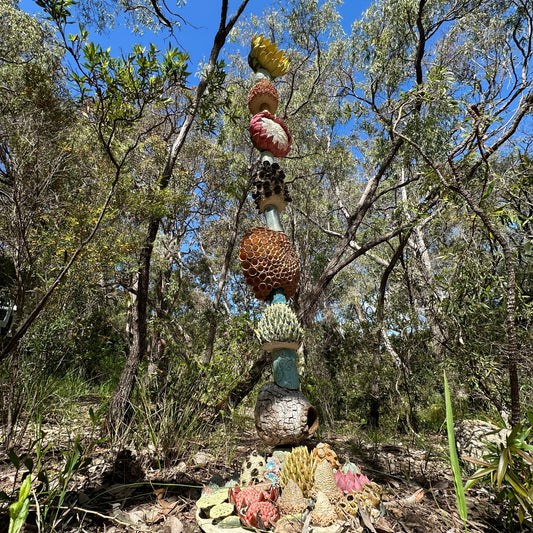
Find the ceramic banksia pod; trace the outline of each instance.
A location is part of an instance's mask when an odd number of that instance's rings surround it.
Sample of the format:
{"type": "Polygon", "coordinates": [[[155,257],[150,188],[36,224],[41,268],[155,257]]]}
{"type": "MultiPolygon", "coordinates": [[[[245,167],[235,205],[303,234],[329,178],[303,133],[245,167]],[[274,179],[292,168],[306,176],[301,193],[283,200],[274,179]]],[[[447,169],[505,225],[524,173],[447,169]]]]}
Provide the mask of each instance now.
{"type": "Polygon", "coordinates": [[[252,196],[259,211],[263,213],[266,207],[271,205],[275,206],[280,213],[284,211],[287,204],[292,201],[286,184],[284,183],[285,175],[277,163],[270,164],[268,161],[264,161],[259,169],[255,174],[253,180],[254,189],[252,196]]]}
{"type": "Polygon", "coordinates": [[[297,350],[302,341],[303,335],[303,330],[299,323],[296,315],[294,311],[284,303],[272,304],[266,309],[255,333],[262,344],[264,351],[270,351],[281,348],[291,348],[297,350]]]}
{"type": "Polygon", "coordinates": [[[263,111],[267,111],[275,115],[278,106],[279,100],[278,94],[276,89],[270,81],[264,79],[253,85],[248,94],[248,108],[251,114],[254,115],[263,111]]]}
{"type": "Polygon", "coordinates": [[[335,474],[335,480],[338,487],[345,493],[358,492],[362,490],[364,485],[366,484],[370,485],[370,481],[365,475],[361,474],[354,474],[351,470],[345,473],[341,471],[337,471],[335,474]]]}
{"type": "Polygon", "coordinates": [[[337,486],[334,473],[331,464],[327,461],[322,461],[317,464],[314,475],[313,493],[324,493],[332,503],[338,501],[343,497],[343,492],[337,486]]]}
{"type": "Polygon", "coordinates": [[[251,50],[248,57],[248,62],[253,71],[256,72],[260,69],[266,70],[272,78],[278,77],[287,73],[289,66],[289,60],[285,55],[283,50],[278,50],[277,45],[261,34],[252,36],[251,46],[251,50]]]}
{"type": "Polygon", "coordinates": [[[310,521],[312,525],[326,527],[331,525],[336,522],[338,517],[335,508],[330,502],[327,496],[322,492],[318,492],[315,506],[311,514],[310,521]]]}
{"type": "Polygon", "coordinates": [[[284,489],[291,479],[299,486],[302,491],[304,497],[308,497],[312,489],[315,469],[315,464],[306,446],[300,446],[293,449],[284,462],[282,467],[281,478],[281,485],[284,489]]]}
{"type": "Polygon", "coordinates": [[[337,502],[336,506],[338,510],[338,514],[342,517],[344,512],[345,513],[353,516],[357,515],[359,508],[357,500],[353,492],[349,494],[345,494],[341,500],[337,502]]]}
{"type": "Polygon", "coordinates": [[[241,486],[245,486],[260,483],[263,479],[266,468],[266,459],[257,452],[257,450],[253,450],[250,454],[243,462],[241,466],[241,471],[240,482],[241,486]]]}
{"type": "Polygon", "coordinates": [[[252,289],[256,298],[260,300],[266,300],[274,289],[280,288],[284,290],[286,299],[290,298],[295,294],[300,274],[298,257],[290,240],[283,232],[271,230],[264,227],[257,227],[250,230],[243,238],[241,242],[239,257],[246,282],[252,289]]]}
{"type": "Polygon", "coordinates": [[[269,501],[259,501],[251,504],[247,510],[244,518],[241,517],[241,520],[246,527],[258,528],[263,526],[267,529],[275,525],[280,516],[278,509],[269,501]],[[262,524],[259,523],[259,517],[260,517],[262,524]]]}
{"type": "Polygon", "coordinates": [[[249,132],[256,148],[261,151],[269,151],[274,157],[283,158],[289,153],[291,147],[292,139],[291,135],[283,120],[273,115],[267,111],[263,111],[253,116],[249,125],[249,132]]]}
{"type": "Polygon", "coordinates": [[[307,507],[301,488],[298,485],[293,479],[289,479],[283,490],[281,495],[277,502],[278,507],[282,515],[292,515],[302,513],[307,507]]]}
{"type": "Polygon", "coordinates": [[[340,469],[340,465],[337,455],[328,443],[320,443],[313,449],[312,454],[317,464],[325,460],[329,462],[333,469],[340,469]]]}

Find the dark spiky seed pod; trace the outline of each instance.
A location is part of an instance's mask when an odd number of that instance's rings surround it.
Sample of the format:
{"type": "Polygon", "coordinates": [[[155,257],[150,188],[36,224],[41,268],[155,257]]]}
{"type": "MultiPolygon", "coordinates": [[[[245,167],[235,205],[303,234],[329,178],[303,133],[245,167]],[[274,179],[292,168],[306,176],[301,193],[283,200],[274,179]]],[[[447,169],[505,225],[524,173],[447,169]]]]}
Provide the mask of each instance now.
{"type": "Polygon", "coordinates": [[[252,197],[256,204],[257,208],[261,211],[264,206],[263,201],[268,198],[278,197],[280,199],[275,201],[275,204],[284,203],[285,205],[292,200],[288,192],[288,187],[284,184],[285,174],[277,162],[271,164],[267,161],[263,161],[259,166],[255,174],[251,180],[255,189],[252,193],[252,197]]]}

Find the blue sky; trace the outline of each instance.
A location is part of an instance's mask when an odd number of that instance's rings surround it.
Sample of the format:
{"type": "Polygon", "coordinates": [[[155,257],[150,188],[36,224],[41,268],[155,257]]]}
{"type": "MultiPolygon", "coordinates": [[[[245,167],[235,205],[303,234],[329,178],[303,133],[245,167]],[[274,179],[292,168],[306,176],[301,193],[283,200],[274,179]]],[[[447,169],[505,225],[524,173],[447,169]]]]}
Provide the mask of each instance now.
{"type": "MultiPolygon", "coordinates": [[[[192,25],[183,27],[178,36],[180,42],[191,54],[193,64],[198,63],[193,60],[197,57],[204,59],[209,53],[215,33],[219,23],[220,2],[215,0],[189,0],[185,6],[178,12],[192,25]],[[199,57],[197,53],[204,54],[199,57]],[[191,26],[196,26],[196,29],[191,26]]],[[[343,20],[343,28],[349,33],[352,22],[360,17],[362,13],[370,6],[372,0],[346,0],[339,10],[343,20]]],[[[274,6],[278,2],[266,0],[250,0],[243,14],[244,18],[253,14],[259,17],[265,9],[274,6]]],[[[229,0],[229,11],[232,15],[240,2],[236,0],[229,0]]]]}
{"type": "MultiPolygon", "coordinates": [[[[185,5],[179,8],[175,8],[175,1],[168,0],[167,5],[187,21],[176,34],[177,42],[191,55],[191,68],[194,72],[199,61],[207,58],[210,51],[215,34],[218,28],[220,16],[220,0],[187,0],[185,5]]],[[[118,55],[130,51],[132,43],[139,43],[146,46],[152,41],[161,49],[167,48],[169,44],[176,47],[176,41],[167,37],[167,32],[163,31],[158,34],[147,32],[141,36],[132,34],[131,30],[122,26],[118,21],[116,27],[102,35],[91,34],[91,38],[98,42],[105,48],[110,47],[112,55],[118,55]]],[[[360,17],[373,0],[347,0],[339,9],[345,31],[349,33],[352,22],[360,17]]],[[[278,2],[274,0],[250,0],[241,18],[248,17],[252,14],[260,16],[264,10],[275,6],[278,2]]],[[[24,11],[39,13],[40,9],[33,0],[21,0],[19,5],[24,11]]],[[[228,14],[233,15],[241,0],[229,0],[229,7],[228,14]]],[[[72,26],[72,33],[78,31],[76,27],[72,26]]]]}

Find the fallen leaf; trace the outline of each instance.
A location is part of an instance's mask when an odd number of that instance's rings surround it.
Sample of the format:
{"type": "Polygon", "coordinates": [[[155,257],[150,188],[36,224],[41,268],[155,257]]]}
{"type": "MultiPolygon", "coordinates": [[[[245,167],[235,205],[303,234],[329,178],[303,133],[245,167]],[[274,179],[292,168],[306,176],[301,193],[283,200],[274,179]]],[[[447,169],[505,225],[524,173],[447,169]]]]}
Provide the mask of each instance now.
{"type": "Polygon", "coordinates": [[[378,533],[395,533],[386,519],[382,517],[381,517],[376,521],[375,525],[375,528],[378,533]]]}
{"type": "Polygon", "coordinates": [[[365,511],[364,509],[360,508],[359,513],[361,517],[366,528],[367,528],[373,533],[377,533],[371,520],[370,514],[365,511]]]}
{"type": "Polygon", "coordinates": [[[184,529],[183,523],[176,517],[174,516],[169,516],[165,521],[165,533],[183,533],[184,529]]]}

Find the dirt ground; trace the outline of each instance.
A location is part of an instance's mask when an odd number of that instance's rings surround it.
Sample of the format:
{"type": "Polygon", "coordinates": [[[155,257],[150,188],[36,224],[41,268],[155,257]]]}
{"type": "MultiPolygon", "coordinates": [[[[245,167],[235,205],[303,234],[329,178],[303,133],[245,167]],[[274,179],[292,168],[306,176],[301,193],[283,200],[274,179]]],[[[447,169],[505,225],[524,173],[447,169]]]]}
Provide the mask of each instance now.
{"type": "MultiPolygon", "coordinates": [[[[219,484],[240,473],[242,461],[255,449],[265,455],[271,452],[256,436],[254,431],[244,431],[231,446],[231,461],[192,442],[191,449],[200,450],[175,459],[163,468],[149,451],[132,449],[112,450],[104,446],[91,448],[88,465],[72,476],[59,509],[42,500],[33,499],[25,531],[39,531],[37,517],[47,512],[47,519],[57,531],[97,533],[120,533],[139,532],[162,533],[198,533],[195,502],[200,496],[202,487],[214,482],[219,484]]],[[[349,460],[357,464],[365,475],[383,487],[382,516],[378,522],[357,521],[338,528],[338,533],[349,531],[380,533],[458,533],[466,530],[456,509],[452,475],[441,440],[436,436],[434,442],[421,449],[407,442],[397,442],[385,444],[365,444],[353,437],[332,437],[322,441],[329,443],[342,462],[349,460]]],[[[467,492],[467,503],[469,511],[467,527],[470,533],[502,533],[508,530],[500,518],[502,510],[489,492],[480,485],[467,492]]],[[[0,491],[10,496],[19,485],[24,466],[18,472],[6,452],[0,450],[0,491]]],[[[49,471],[63,468],[65,457],[56,453],[46,459],[49,471]]],[[[0,533],[8,530],[8,503],[0,501],[0,533]]],[[[57,443],[62,437],[72,441],[72,434],[60,436],[62,429],[51,425],[42,429],[57,443]]],[[[318,443],[316,439],[306,444],[313,447],[318,443]]],[[[526,526],[522,531],[533,531],[526,526]]]]}

